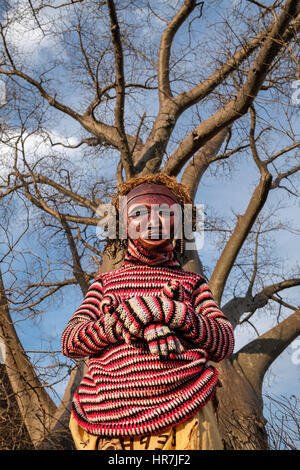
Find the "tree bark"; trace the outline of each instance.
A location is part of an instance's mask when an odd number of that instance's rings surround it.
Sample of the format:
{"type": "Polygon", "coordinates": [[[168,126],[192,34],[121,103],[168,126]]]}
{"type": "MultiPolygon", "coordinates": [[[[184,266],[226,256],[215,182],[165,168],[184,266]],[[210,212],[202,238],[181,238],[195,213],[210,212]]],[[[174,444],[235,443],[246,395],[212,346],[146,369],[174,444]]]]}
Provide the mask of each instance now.
{"type": "Polygon", "coordinates": [[[205,172],[209,166],[213,161],[217,159],[216,157],[225,139],[228,134],[228,128],[224,128],[212,139],[204,145],[201,149],[190,161],[185,168],[180,182],[186,185],[190,188],[190,194],[192,199],[194,200],[202,177],[205,172]]]}
{"type": "Polygon", "coordinates": [[[33,446],[25,425],[14,393],[12,389],[5,365],[0,363],[0,415],[1,419],[0,434],[0,450],[34,450],[33,446]]]}
{"type": "Polygon", "coordinates": [[[300,309],[298,309],[286,319],[253,341],[249,343],[236,354],[236,359],[241,368],[244,372],[257,394],[261,394],[261,390],[264,376],[268,369],[275,360],[300,333],[300,309]]]}
{"type": "Polygon", "coordinates": [[[17,404],[31,440],[35,448],[39,445],[47,433],[56,410],[56,406],[48,395],[44,386],[40,381],[20,342],[12,321],[9,310],[8,303],[5,293],[2,276],[0,271],[0,338],[5,344],[5,366],[7,375],[17,404]]]}
{"type": "Polygon", "coordinates": [[[216,300],[216,302],[220,304],[222,296],[228,276],[244,242],[250,231],[259,213],[265,204],[270,188],[272,180],[272,177],[265,166],[260,166],[261,175],[259,183],[254,191],[248,206],[244,214],[238,216],[238,220],[233,232],[221,254],[216,265],[210,280],[210,287],[216,300]]]}
{"type": "MultiPolygon", "coordinates": [[[[161,171],[166,174],[176,176],[184,169],[181,181],[189,186],[193,199],[203,174],[216,157],[231,124],[246,113],[259,93],[269,72],[300,27],[299,0],[285,0],[279,14],[273,9],[274,19],[273,23],[248,41],[241,40],[242,46],[202,82],[177,96],[173,96],[170,80],[170,53],[176,33],[199,3],[194,0],[185,0],[167,25],[161,37],[158,60],[158,89],[159,109],[144,145],[138,137],[127,134],[124,119],[125,95],[126,84],[124,73],[122,42],[114,0],[106,0],[109,12],[112,43],[115,62],[115,83],[111,83],[99,90],[96,78],[97,94],[82,114],[58,101],[56,92],[50,94],[43,85],[42,74],[39,80],[27,75],[22,67],[17,69],[6,43],[6,38],[1,25],[0,32],[8,62],[0,67],[0,74],[23,80],[39,93],[49,105],[75,120],[94,137],[81,140],[74,148],[84,143],[91,146],[104,145],[119,150],[121,157],[117,172],[117,182],[121,182],[123,169],[127,180],[132,175],[140,176],[161,171]],[[207,97],[237,71],[243,78],[235,96],[230,98],[224,106],[194,128],[181,142],[161,169],[161,164],[174,128],[183,112],[207,97]],[[114,125],[96,120],[93,113],[105,92],[111,89],[116,90],[114,125]],[[246,62],[256,50],[257,54],[247,70],[246,62]]],[[[217,389],[216,395],[219,402],[217,413],[221,435],[226,449],[268,449],[261,391],[264,375],[269,366],[300,332],[299,309],[290,317],[234,354],[231,359],[215,365],[219,371],[221,387],[217,389]]],[[[71,374],[62,402],[57,409],[40,382],[18,339],[11,319],[2,280],[0,276],[0,336],[6,343],[6,373],[1,380],[8,397],[12,398],[21,410],[16,419],[24,420],[27,430],[23,426],[21,435],[30,438],[36,449],[73,449],[73,444],[68,427],[72,399],[86,369],[84,361],[78,361],[71,374]]],[[[260,180],[244,214],[238,217],[237,224],[217,263],[209,283],[217,303],[220,303],[227,279],[242,247],[267,198],[270,188],[279,186],[280,182],[298,170],[298,166],[278,175],[274,182],[266,165],[272,162],[276,155],[262,164],[256,152],[253,125],[250,138],[253,155],[260,171],[260,180]]],[[[60,221],[65,230],[73,260],[73,274],[84,296],[89,286],[89,279],[81,266],[79,254],[68,221],[95,226],[99,221],[93,217],[61,215],[49,206],[38,191],[37,182],[54,187],[81,206],[95,211],[94,203],[64,188],[42,175],[31,172],[32,181],[27,181],[28,175],[24,175],[23,182],[26,197],[35,205],[60,221]],[[30,193],[31,184],[35,185],[36,197],[30,193]]],[[[244,298],[234,299],[226,304],[224,310],[230,320],[236,325],[245,311],[266,305],[274,293],[289,286],[284,282],[268,286],[255,296],[249,291],[244,298]]],[[[184,269],[204,274],[197,251],[188,251],[179,259],[184,269]]],[[[104,254],[101,269],[106,272],[116,269],[122,264],[122,253],[116,261],[104,254]]],[[[89,68],[90,76],[95,79],[94,72],[89,68]]],[[[300,144],[294,143],[290,148],[295,148],[300,144]]],[[[85,54],[83,43],[81,51],[85,54]]]]}
{"type": "Polygon", "coordinates": [[[264,450],[268,448],[267,434],[265,428],[266,420],[263,415],[263,403],[261,395],[257,395],[247,377],[233,356],[232,358],[215,365],[220,373],[220,387],[217,388],[216,396],[218,405],[217,408],[217,417],[219,429],[225,450],[264,450]]]}

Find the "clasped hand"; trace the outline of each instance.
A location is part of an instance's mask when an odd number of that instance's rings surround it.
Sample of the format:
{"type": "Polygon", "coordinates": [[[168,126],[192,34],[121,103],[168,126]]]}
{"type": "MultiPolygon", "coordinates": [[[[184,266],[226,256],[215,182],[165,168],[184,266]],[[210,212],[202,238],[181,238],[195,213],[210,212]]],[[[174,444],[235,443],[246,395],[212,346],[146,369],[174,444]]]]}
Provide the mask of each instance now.
{"type": "Polygon", "coordinates": [[[144,340],[148,345],[150,353],[158,356],[163,360],[169,358],[174,358],[176,354],[181,353],[184,349],[174,330],[185,330],[189,327],[190,321],[187,305],[189,303],[186,299],[184,290],[178,281],[171,281],[162,288],[160,296],[137,296],[127,299],[123,299],[116,295],[110,294],[105,296],[101,303],[101,308],[104,314],[109,315],[109,321],[114,324],[114,330],[119,337],[124,339],[126,343],[131,344],[137,341],[144,340]]]}

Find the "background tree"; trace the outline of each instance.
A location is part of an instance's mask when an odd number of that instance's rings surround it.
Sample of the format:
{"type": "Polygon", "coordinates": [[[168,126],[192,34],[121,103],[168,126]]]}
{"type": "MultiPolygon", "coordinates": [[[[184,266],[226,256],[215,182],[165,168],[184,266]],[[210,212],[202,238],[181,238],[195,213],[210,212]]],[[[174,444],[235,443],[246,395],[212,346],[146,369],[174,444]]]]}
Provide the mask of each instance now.
{"type": "Polygon", "coordinates": [[[0,76],[7,92],[1,106],[1,188],[2,232],[1,323],[0,336],[6,347],[6,357],[2,383],[8,395],[15,397],[14,410],[25,424],[29,442],[36,448],[66,448],[71,445],[67,429],[70,401],[83,373],[84,362],[68,362],[52,347],[31,354],[22,344],[20,325],[38,321],[47,310],[61,307],[61,302],[73,286],[79,286],[81,298],[98,271],[114,270],[121,260],[121,252],[116,264],[103,252],[103,240],[96,236],[100,204],[108,202],[118,183],[131,177],[160,172],[175,176],[189,187],[195,203],[206,177],[212,178],[216,187],[240,167],[245,182],[240,181],[239,194],[248,198],[242,214],[220,215],[211,211],[206,213],[206,239],[215,244],[215,260],[206,266],[195,251],[188,251],[182,262],[185,268],[206,273],[214,296],[235,327],[247,323],[255,327],[258,310],[271,315],[279,308],[278,321],[272,328],[236,351],[232,358],[218,365],[222,384],[217,393],[219,426],[226,449],[260,449],[268,446],[263,409],[262,384],[266,372],[274,361],[300,333],[300,308],[289,301],[288,291],[300,285],[299,265],[286,266],[270,247],[271,236],[283,230],[297,231],[294,221],[280,220],[281,206],[268,207],[275,189],[290,207],[299,196],[295,183],[300,165],[298,148],[300,144],[296,121],[299,47],[297,41],[300,25],[300,1],[291,0],[262,3],[252,0],[238,2],[152,1],[75,0],[71,1],[5,0],[1,12],[0,76]],[[69,373],[69,380],[61,403],[54,403],[58,377],[63,380],[69,373]],[[250,173],[256,176],[255,188],[247,187],[250,173]]]}

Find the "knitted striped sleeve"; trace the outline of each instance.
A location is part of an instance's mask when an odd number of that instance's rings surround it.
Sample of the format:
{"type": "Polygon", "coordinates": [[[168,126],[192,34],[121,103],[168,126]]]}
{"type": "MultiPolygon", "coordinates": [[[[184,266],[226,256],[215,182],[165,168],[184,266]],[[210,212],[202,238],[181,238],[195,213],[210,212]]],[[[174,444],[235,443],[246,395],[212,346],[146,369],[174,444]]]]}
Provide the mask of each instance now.
{"type": "Polygon", "coordinates": [[[83,301],[69,321],[62,335],[62,353],[67,356],[76,358],[79,357],[89,356],[98,352],[109,344],[114,343],[120,339],[115,330],[110,323],[111,315],[104,315],[100,309],[100,303],[103,297],[103,287],[101,275],[93,281],[83,301]]]}
{"type": "Polygon", "coordinates": [[[192,296],[192,303],[194,314],[192,316],[193,328],[189,331],[193,331],[193,337],[189,336],[189,340],[201,345],[201,347],[207,351],[209,359],[215,362],[218,362],[228,357],[232,354],[234,347],[234,336],[232,326],[225,314],[222,313],[215,301],[208,285],[205,279],[201,278],[197,283],[192,296]]]}

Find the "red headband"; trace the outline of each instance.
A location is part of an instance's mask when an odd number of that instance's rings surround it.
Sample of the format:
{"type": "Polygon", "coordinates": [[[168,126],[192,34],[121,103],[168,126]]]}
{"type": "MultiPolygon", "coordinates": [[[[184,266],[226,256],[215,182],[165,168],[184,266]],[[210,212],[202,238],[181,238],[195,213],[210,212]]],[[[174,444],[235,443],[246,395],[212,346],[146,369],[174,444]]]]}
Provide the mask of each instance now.
{"type": "Polygon", "coordinates": [[[160,184],[149,183],[145,183],[138,186],[134,188],[126,195],[127,199],[127,204],[137,197],[143,195],[143,196],[149,194],[157,195],[161,195],[167,197],[171,199],[176,203],[178,203],[179,202],[174,193],[165,186],[160,184]]]}

